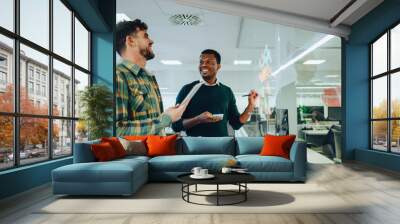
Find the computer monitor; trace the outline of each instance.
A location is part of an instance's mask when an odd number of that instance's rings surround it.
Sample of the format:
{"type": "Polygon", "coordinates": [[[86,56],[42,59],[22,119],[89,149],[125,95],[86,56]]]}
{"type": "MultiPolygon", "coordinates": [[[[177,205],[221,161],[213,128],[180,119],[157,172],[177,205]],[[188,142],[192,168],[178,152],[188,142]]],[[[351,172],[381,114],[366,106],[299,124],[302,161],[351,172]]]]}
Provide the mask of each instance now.
{"type": "Polygon", "coordinates": [[[297,114],[298,124],[301,124],[306,122],[306,119],[312,120],[312,119],[320,121],[325,120],[324,113],[324,107],[322,106],[301,106],[297,107],[297,114]]]}
{"type": "Polygon", "coordinates": [[[341,121],[341,107],[328,107],[328,120],[335,121],[341,121]]]}

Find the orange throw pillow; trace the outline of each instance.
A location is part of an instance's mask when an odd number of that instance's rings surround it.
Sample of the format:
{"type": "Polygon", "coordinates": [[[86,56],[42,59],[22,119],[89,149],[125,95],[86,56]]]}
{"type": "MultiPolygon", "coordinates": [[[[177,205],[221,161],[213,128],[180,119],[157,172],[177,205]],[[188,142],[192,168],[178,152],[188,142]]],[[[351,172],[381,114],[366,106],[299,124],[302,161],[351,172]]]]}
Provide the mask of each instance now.
{"type": "Polygon", "coordinates": [[[110,144],[114,150],[115,154],[117,157],[118,158],[124,157],[126,156],[126,152],[124,148],[117,137],[103,137],[101,140],[101,142],[106,142],[110,143],[110,144]]]}
{"type": "Polygon", "coordinates": [[[109,161],[117,158],[117,157],[113,148],[111,144],[107,142],[103,142],[98,144],[93,144],[91,145],[91,149],[97,161],[103,162],[104,161],[109,161]]]}
{"type": "Polygon", "coordinates": [[[143,142],[146,142],[148,136],[124,136],[123,138],[130,141],[135,141],[139,140],[143,142]]]}
{"type": "Polygon", "coordinates": [[[176,155],[176,143],[177,135],[172,135],[170,136],[148,136],[147,141],[148,152],[148,156],[155,157],[153,156],[170,155],[176,155]]]}
{"type": "Polygon", "coordinates": [[[264,137],[264,144],[262,149],[260,153],[260,155],[265,156],[278,156],[290,159],[290,149],[296,138],[296,135],[279,136],[267,135],[265,136],[264,137]]]}

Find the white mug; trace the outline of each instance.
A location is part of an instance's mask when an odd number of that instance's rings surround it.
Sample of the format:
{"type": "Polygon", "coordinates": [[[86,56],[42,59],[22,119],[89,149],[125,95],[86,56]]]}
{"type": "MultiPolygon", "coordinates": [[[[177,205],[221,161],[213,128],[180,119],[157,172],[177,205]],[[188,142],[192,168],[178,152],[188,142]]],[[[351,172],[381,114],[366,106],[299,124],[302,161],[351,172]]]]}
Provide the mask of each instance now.
{"type": "Polygon", "coordinates": [[[233,170],[231,168],[227,167],[222,167],[222,168],[221,172],[224,173],[229,173],[233,170]]]}
{"type": "Polygon", "coordinates": [[[208,174],[208,169],[201,169],[200,172],[200,176],[207,176],[208,174]]]}
{"type": "Polygon", "coordinates": [[[202,169],[202,167],[196,167],[192,168],[191,172],[195,175],[199,176],[200,174],[201,176],[200,172],[202,169]]]}

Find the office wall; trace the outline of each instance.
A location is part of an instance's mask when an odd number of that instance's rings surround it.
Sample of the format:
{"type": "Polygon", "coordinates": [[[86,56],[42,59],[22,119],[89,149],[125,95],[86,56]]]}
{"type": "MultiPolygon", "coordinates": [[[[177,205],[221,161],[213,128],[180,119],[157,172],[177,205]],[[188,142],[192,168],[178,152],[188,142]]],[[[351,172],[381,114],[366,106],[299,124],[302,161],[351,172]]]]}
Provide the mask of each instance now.
{"type": "MultiPolygon", "coordinates": [[[[113,48],[113,29],[115,22],[115,0],[90,0],[86,1],[76,0],[66,0],[72,7],[82,18],[92,31],[92,49],[91,53],[92,61],[91,67],[93,75],[92,80],[93,83],[104,83],[113,90],[114,59],[113,48]]],[[[51,171],[56,168],[62,166],[72,163],[72,157],[62,159],[44,162],[45,163],[36,164],[0,172],[0,199],[22,192],[47,183],[51,181],[51,171]]],[[[112,126],[109,130],[112,131],[112,126]]]]}
{"type": "Polygon", "coordinates": [[[11,170],[1,172],[0,175],[1,190],[0,191],[0,199],[11,196],[18,193],[29,190],[29,189],[48,183],[51,179],[51,171],[56,168],[62,166],[67,165],[72,163],[72,158],[65,158],[60,160],[48,161],[40,164],[36,164],[11,170]]]}
{"type": "Polygon", "coordinates": [[[387,159],[387,155],[383,156],[381,152],[378,152],[369,150],[369,105],[370,101],[369,96],[369,51],[368,44],[392,25],[400,21],[400,0],[386,0],[352,26],[351,34],[348,41],[344,41],[343,54],[344,55],[343,84],[345,87],[344,94],[345,122],[344,153],[345,159],[353,159],[389,169],[396,169],[396,163],[400,164],[400,157],[392,155],[392,159],[387,159]]]}
{"type": "MultiPolygon", "coordinates": [[[[93,84],[98,83],[103,84],[110,88],[111,91],[114,92],[114,82],[115,64],[114,35],[113,31],[115,26],[116,10],[115,8],[116,6],[115,0],[111,0],[105,1],[103,0],[98,2],[98,7],[105,21],[108,26],[107,32],[93,32],[91,40],[92,42],[92,72],[93,76],[92,80],[93,84]]],[[[115,128],[112,126],[109,127],[109,132],[111,135],[115,135],[115,128]]],[[[115,106],[109,109],[111,110],[115,110],[115,106]]]]}

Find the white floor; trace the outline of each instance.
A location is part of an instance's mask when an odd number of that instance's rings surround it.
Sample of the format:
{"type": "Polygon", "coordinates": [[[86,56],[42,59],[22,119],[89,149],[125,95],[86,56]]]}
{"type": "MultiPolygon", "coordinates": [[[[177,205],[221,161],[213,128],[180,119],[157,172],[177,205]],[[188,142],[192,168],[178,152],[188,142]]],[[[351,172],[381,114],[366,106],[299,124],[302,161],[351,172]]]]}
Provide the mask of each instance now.
{"type": "Polygon", "coordinates": [[[331,160],[325,156],[315,151],[308,148],[307,149],[307,159],[308,163],[313,164],[334,164],[334,161],[331,160]]]}
{"type": "MultiPolygon", "coordinates": [[[[45,205],[55,200],[49,184],[39,187],[4,200],[0,200],[0,223],[15,224],[67,224],[71,223],[88,224],[100,223],[109,224],[184,224],[259,224],[263,223],[274,224],[288,223],[299,224],[317,224],[321,223],[334,224],[400,224],[400,174],[352,161],[346,161],[340,164],[335,164],[324,156],[312,150],[308,150],[308,156],[309,164],[306,184],[315,184],[323,188],[350,203],[364,203],[360,213],[324,213],[318,214],[314,212],[303,214],[298,213],[276,214],[215,214],[211,213],[197,214],[184,214],[180,213],[168,214],[155,213],[151,214],[131,214],[127,213],[115,214],[42,214],[36,212],[45,205]]],[[[308,194],[309,199],[318,202],[320,194],[308,194]]]]}

